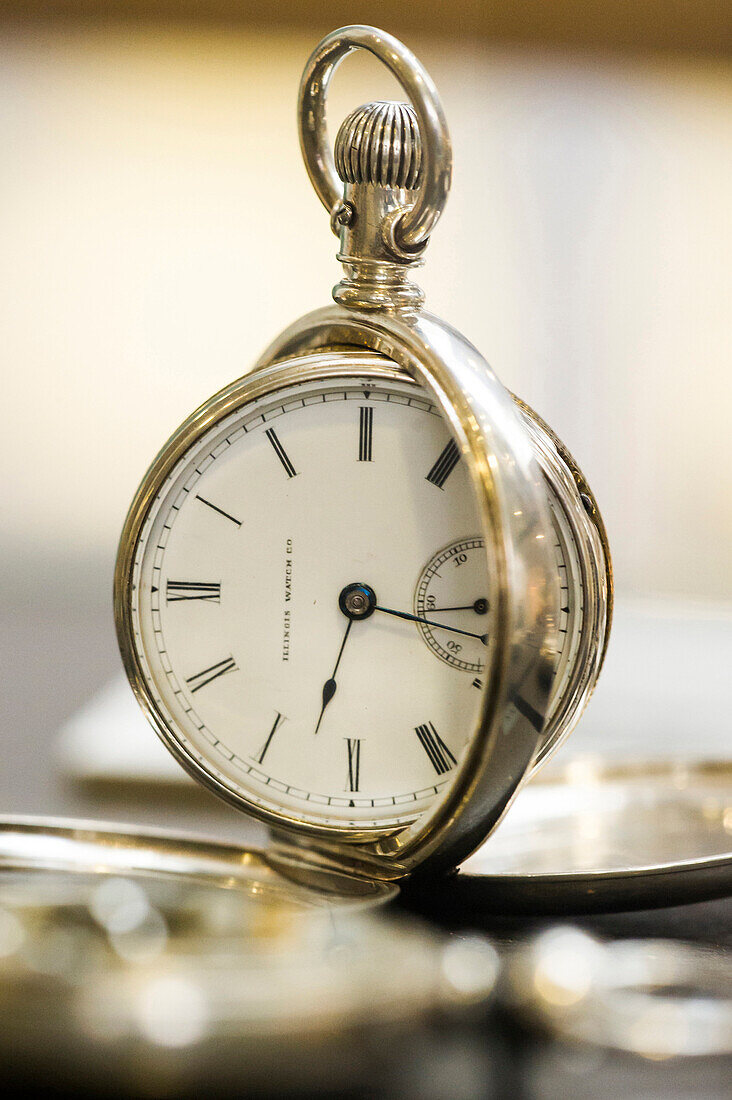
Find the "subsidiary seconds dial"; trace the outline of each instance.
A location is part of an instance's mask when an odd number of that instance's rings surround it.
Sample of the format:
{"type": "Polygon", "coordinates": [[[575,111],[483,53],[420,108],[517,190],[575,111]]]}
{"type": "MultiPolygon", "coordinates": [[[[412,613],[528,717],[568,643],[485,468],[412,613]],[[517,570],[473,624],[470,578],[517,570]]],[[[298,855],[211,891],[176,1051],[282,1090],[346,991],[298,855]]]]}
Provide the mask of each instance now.
{"type": "Polygon", "coordinates": [[[489,614],[490,606],[485,585],[485,551],[483,538],[474,537],[454,541],[431,558],[419,578],[414,599],[415,616],[420,619],[419,628],[425,641],[437,656],[455,668],[468,672],[482,672],[485,662],[485,649],[489,639],[489,614]],[[449,623],[461,628],[462,634],[446,629],[449,623]]]}
{"type": "MultiPolygon", "coordinates": [[[[440,550],[427,562],[418,580],[413,599],[414,615],[423,641],[436,657],[456,670],[475,675],[472,684],[481,687],[486,648],[490,640],[492,625],[492,610],[485,582],[484,555],[484,538],[475,536],[455,540],[440,550]]],[[[581,575],[580,548],[566,510],[552,485],[547,486],[555,558],[560,582],[561,602],[555,667],[556,673],[551,699],[550,718],[563,713],[568,703],[573,680],[581,671],[578,656],[586,630],[586,612],[581,575]]]]}

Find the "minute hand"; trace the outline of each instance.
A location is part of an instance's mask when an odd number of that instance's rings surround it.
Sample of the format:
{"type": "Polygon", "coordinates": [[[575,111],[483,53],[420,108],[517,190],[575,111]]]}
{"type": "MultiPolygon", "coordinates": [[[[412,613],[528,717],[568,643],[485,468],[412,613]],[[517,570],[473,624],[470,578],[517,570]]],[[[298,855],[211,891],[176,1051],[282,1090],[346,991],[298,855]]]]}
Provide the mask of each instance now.
{"type": "Polygon", "coordinates": [[[433,626],[448,631],[477,639],[487,646],[488,634],[480,634],[453,627],[436,621],[418,617],[412,614],[382,607],[377,605],[374,610],[410,621],[421,624],[433,626]]]}

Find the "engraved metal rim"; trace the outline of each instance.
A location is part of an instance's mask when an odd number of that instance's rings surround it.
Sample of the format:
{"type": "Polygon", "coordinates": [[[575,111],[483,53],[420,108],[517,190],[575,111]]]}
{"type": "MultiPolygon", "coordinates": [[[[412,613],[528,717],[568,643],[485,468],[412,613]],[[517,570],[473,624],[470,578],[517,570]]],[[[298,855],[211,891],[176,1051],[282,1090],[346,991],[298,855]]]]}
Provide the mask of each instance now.
{"type": "Polygon", "coordinates": [[[356,879],[341,869],[314,867],[311,861],[296,868],[291,860],[279,859],[276,853],[164,830],[150,830],[123,824],[41,816],[3,815],[0,819],[0,880],[3,871],[28,870],[117,875],[132,874],[155,875],[250,893],[259,897],[264,889],[273,899],[313,909],[335,904],[361,909],[382,904],[397,895],[397,887],[377,880],[356,879]]]}
{"type": "Polygon", "coordinates": [[[516,404],[529,419],[547,438],[562,462],[569,470],[578,490],[584,511],[588,514],[600,540],[603,555],[607,586],[607,606],[606,610],[607,624],[604,643],[599,663],[598,674],[604,663],[612,625],[614,609],[614,573],[612,559],[607,532],[599,507],[587,479],[564,443],[545,420],[530,406],[516,395],[512,395],[516,404]],[[581,498],[586,496],[590,506],[588,510],[581,498]]]}
{"type": "Polygon", "coordinates": [[[597,503],[587,482],[565,445],[531,407],[514,395],[514,400],[528,422],[537,457],[547,482],[553,489],[575,540],[580,568],[579,584],[582,590],[584,615],[579,647],[567,685],[551,710],[545,726],[543,743],[532,769],[532,776],[543,765],[576,726],[595,688],[607,649],[611,626],[614,589],[609,545],[597,503]]]}
{"type": "Polygon", "coordinates": [[[328,140],[326,128],[326,102],[329,83],[339,63],[355,49],[364,49],[383,63],[399,81],[416,111],[422,142],[421,178],[415,204],[403,212],[391,228],[392,239],[399,254],[418,252],[426,241],[442,213],[450,189],[452,160],[449,131],[436,87],[421,63],[398,39],[374,27],[353,25],[332,32],[319,43],[307,63],[301,80],[298,103],[298,123],[301,149],[310,180],[321,201],[333,218],[335,232],[340,231],[337,215],[342,204],[342,186],[328,140]]]}

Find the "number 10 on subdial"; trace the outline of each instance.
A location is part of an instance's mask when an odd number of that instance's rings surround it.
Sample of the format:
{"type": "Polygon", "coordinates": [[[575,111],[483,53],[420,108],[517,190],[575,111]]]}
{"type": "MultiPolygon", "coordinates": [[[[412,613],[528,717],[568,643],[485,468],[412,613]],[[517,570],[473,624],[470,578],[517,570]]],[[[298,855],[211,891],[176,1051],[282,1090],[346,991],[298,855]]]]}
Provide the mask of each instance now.
{"type": "Polygon", "coordinates": [[[485,649],[490,636],[490,606],[485,589],[485,552],[483,538],[473,537],[454,541],[434,555],[422,572],[417,585],[414,601],[414,610],[423,639],[436,656],[451,666],[466,672],[482,672],[485,664],[485,649]],[[461,627],[465,633],[459,634],[447,629],[449,624],[461,627]]]}

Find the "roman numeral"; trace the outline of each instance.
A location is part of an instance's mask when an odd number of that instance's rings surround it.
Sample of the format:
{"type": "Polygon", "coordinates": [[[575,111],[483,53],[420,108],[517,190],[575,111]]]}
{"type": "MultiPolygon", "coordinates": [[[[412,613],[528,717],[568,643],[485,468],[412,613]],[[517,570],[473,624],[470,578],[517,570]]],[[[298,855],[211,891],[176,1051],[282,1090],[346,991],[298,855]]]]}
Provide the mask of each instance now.
{"type": "Polygon", "coordinates": [[[356,739],[346,738],[348,754],[348,769],[347,790],[353,792],[357,792],[359,788],[360,756],[361,746],[361,739],[356,739]]]}
{"type": "Polygon", "coordinates": [[[166,586],[166,599],[168,603],[186,600],[199,600],[219,603],[221,594],[221,583],[214,582],[173,581],[168,579],[166,586]]]}
{"type": "Polygon", "coordinates": [[[288,456],[284,450],[278,438],[274,429],[267,429],[265,433],[273,447],[289,478],[295,477],[297,473],[288,456]]]}
{"type": "Polygon", "coordinates": [[[359,422],[359,448],[358,461],[363,462],[372,462],[372,456],[373,409],[373,406],[364,406],[359,408],[360,417],[359,422]]]}
{"type": "Polygon", "coordinates": [[[218,514],[234,523],[237,527],[241,527],[242,523],[232,515],[222,509],[208,500],[197,494],[195,499],[196,499],[218,514]]]}
{"type": "Polygon", "coordinates": [[[276,712],[276,717],[273,725],[269,733],[259,756],[255,757],[258,763],[262,764],[265,756],[271,743],[275,733],[280,723],[284,720],[284,716],[278,712],[276,712]]]}
{"type": "Polygon", "coordinates": [[[441,453],[426,477],[426,479],[437,487],[443,490],[445,482],[461,457],[457,444],[451,439],[441,453]]]}
{"type": "Polygon", "coordinates": [[[416,727],[416,733],[436,772],[441,775],[450,770],[456,763],[456,759],[437,733],[432,723],[429,723],[416,727]]]}
{"type": "Polygon", "coordinates": [[[479,678],[475,678],[472,682],[472,686],[478,689],[481,689],[483,685],[482,680],[479,678]]]}
{"type": "Polygon", "coordinates": [[[186,683],[192,686],[190,689],[192,693],[197,691],[228,672],[238,670],[234,660],[231,656],[210,667],[187,679],[186,683]]]}

